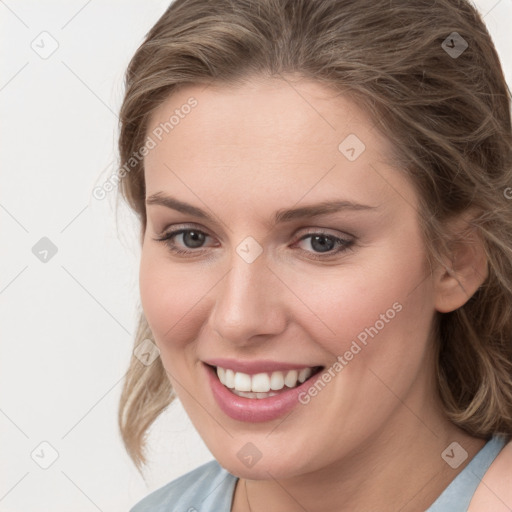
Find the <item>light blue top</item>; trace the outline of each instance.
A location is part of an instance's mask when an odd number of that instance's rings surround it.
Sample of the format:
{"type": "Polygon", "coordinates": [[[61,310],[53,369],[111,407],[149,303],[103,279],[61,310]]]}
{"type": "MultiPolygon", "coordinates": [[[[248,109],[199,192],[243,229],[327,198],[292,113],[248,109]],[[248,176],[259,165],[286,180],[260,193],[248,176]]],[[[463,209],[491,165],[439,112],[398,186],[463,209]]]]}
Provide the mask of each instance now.
{"type": "MultiPolygon", "coordinates": [[[[134,506],[129,512],[230,512],[235,486],[238,478],[220,466],[217,461],[213,460],[178,478],[148,495],[134,506]]],[[[506,442],[505,438],[498,436],[493,436],[448,486],[426,512],[466,512],[472,497],[483,476],[506,442]]]]}

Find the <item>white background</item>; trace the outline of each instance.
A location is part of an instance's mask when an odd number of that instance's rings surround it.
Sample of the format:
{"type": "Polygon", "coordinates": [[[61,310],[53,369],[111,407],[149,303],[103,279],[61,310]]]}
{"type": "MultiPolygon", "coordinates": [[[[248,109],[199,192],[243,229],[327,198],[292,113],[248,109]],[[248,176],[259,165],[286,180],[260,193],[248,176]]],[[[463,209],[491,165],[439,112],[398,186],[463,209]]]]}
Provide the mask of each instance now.
{"type": "MultiPolygon", "coordinates": [[[[117,426],[117,409],[122,380],[132,353],[138,298],[138,264],[137,227],[126,209],[121,207],[117,224],[115,215],[116,191],[100,202],[91,195],[94,187],[103,183],[116,169],[117,113],[121,103],[125,67],[146,33],[164,11],[169,1],[118,0],[30,1],[0,0],[0,130],[1,171],[0,202],[0,323],[1,341],[0,374],[0,512],[63,512],[126,511],[147,493],[212,458],[177,401],[155,424],[150,434],[150,465],[141,477],[124,451],[117,426]],[[40,238],[50,238],[58,252],[44,264],[31,251],[40,238]],[[58,459],[46,470],[35,462],[51,462],[51,448],[38,446],[45,440],[58,452],[58,459]],[[48,48],[58,43],[57,51],[43,60],[30,45],[48,48]]],[[[501,56],[508,84],[512,84],[512,0],[481,0],[475,3],[482,13],[501,56]]]]}

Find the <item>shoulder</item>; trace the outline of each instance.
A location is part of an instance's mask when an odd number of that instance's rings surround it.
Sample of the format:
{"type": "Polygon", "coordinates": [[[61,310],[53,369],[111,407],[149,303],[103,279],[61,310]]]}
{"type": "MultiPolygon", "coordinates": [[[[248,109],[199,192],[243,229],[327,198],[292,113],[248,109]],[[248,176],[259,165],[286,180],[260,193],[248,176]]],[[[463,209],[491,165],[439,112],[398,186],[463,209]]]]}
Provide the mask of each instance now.
{"type": "Polygon", "coordinates": [[[491,510],[494,512],[509,512],[512,508],[512,439],[503,448],[493,462],[483,477],[472,498],[468,512],[487,512],[491,510]]]}
{"type": "Polygon", "coordinates": [[[136,504],[129,512],[183,512],[203,510],[205,505],[204,501],[208,498],[208,502],[219,505],[223,501],[230,502],[232,493],[237,478],[219,465],[217,461],[213,460],[185,474],[151,493],[136,504]]]}

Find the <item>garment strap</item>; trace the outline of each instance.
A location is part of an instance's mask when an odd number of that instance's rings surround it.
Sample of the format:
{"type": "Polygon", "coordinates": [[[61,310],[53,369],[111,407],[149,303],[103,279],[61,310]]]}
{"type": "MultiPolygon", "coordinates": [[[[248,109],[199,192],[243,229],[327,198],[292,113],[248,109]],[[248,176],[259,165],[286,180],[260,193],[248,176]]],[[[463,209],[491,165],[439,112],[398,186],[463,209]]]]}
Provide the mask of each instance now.
{"type": "Polygon", "coordinates": [[[449,485],[429,508],[426,512],[466,512],[473,496],[484,475],[506,443],[506,437],[496,435],[491,438],[473,458],[464,469],[449,485]]]}

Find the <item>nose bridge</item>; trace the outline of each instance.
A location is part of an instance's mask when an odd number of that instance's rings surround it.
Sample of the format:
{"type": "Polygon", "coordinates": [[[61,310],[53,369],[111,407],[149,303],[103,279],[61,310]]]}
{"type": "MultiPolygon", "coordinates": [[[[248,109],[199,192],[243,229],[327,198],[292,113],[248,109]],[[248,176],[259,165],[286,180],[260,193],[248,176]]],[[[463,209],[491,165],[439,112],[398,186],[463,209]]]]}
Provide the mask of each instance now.
{"type": "Polygon", "coordinates": [[[234,252],[231,261],[231,268],[223,281],[217,289],[214,306],[211,312],[211,321],[213,329],[224,338],[234,342],[245,342],[255,335],[276,334],[284,328],[285,321],[283,308],[279,304],[279,295],[272,280],[276,280],[267,266],[267,260],[261,255],[251,261],[234,252]]]}

